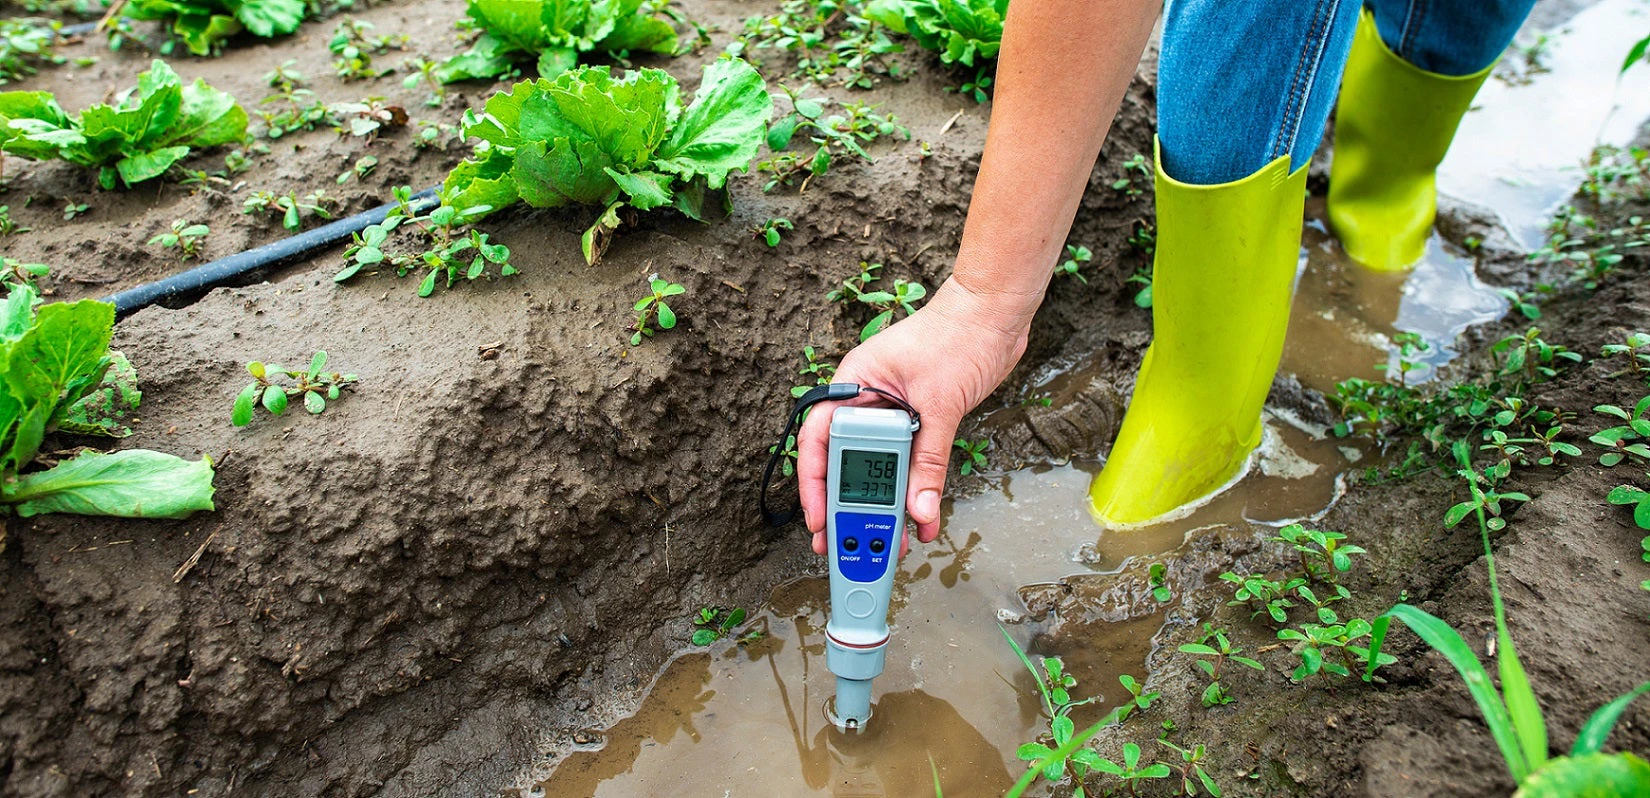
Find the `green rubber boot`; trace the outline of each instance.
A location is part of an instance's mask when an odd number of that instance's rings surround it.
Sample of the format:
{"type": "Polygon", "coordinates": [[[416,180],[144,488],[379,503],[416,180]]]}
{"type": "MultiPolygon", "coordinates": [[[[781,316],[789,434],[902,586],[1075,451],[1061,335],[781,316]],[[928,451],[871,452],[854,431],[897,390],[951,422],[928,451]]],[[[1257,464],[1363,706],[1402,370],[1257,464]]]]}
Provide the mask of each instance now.
{"type": "Polygon", "coordinates": [[[1261,410],[1279,363],[1288,320],[1299,250],[1306,177],[1304,166],[1290,174],[1286,155],[1240,181],[1212,186],[1188,185],[1156,172],[1157,239],[1153,289],[1153,340],[1143,360],[1121,430],[1103,470],[1091,485],[1090,497],[1097,520],[1112,527],[1145,522],[1216,491],[1238,475],[1261,436],[1261,410]]]}
{"type": "Polygon", "coordinates": [[[1343,76],[1335,118],[1334,147],[1327,206],[1330,223],[1348,255],[1368,268],[1384,271],[1402,270],[1421,260],[1436,214],[1436,174],[1459,125],[1491,68],[1466,76],[1454,77],[1427,72],[1407,62],[1391,51],[1380,37],[1371,12],[1363,11],[1343,76]]]}

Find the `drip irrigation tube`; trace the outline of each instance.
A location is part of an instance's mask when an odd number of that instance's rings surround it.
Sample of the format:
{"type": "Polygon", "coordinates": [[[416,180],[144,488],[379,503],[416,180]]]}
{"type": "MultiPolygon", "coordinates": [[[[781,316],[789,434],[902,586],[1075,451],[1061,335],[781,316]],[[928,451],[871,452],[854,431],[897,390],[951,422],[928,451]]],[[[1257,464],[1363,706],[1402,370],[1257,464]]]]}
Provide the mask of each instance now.
{"type": "MultiPolygon", "coordinates": [[[[122,318],[144,307],[169,298],[197,295],[251,273],[281,266],[302,259],[315,251],[345,240],[369,226],[383,221],[397,203],[388,203],[368,211],[338,220],[317,228],[210,262],[173,276],[118,292],[102,299],[115,305],[116,318],[122,318]]],[[[426,210],[438,202],[436,186],[414,194],[409,203],[416,213],[426,210]]]]}
{"type": "Polygon", "coordinates": [[[79,35],[88,34],[96,30],[100,23],[96,22],[84,22],[60,27],[58,31],[59,36],[66,38],[79,35]]]}

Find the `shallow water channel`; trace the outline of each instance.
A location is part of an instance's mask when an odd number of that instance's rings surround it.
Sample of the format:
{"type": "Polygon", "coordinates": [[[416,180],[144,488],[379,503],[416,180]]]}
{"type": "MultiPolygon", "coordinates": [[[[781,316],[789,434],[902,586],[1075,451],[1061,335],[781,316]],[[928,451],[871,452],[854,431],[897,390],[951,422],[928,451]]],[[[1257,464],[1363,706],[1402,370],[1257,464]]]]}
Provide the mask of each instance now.
{"type": "MultiPolygon", "coordinates": [[[[1365,454],[1275,408],[1267,414],[1265,443],[1249,473],[1226,493],[1178,519],[1130,531],[1102,530],[1088,515],[1087,486],[1099,463],[1081,462],[1001,473],[981,495],[949,503],[940,540],[913,548],[900,565],[887,670],[876,682],[875,713],[865,732],[840,734],[824,718],[822,706],[835,684],[823,661],[828,582],[820,577],[780,585],[753,620],[764,639],[746,646],[723,644],[679,656],[663,669],[637,713],[606,730],[590,730],[590,743],[536,774],[520,792],[537,796],[915,796],[932,794],[935,772],[947,796],[999,796],[1022,770],[1013,750],[1045,729],[1030,676],[1001,638],[999,623],[1029,652],[1063,656],[1085,695],[1099,693],[1101,701],[1074,716],[1080,729],[1124,696],[1116,677],[1125,673],[1140,677],[1164,616],[1156,602],[1105,608],[1087,620],[1083,650],[1047,651],[1038,636],[1042,623],[1026,618],[1020,589],[1081,572],[1113,573],[1136,563],[1170,559],[1193,532],[1265,537],[1279,523],[1315,517],[1340,497],[1344,473],[1365,454]]],[[[1508,229],[1527,246],[1538,242],[1544,218],[1580,179],[1575,167],[1597,141],[1625,143],[1650,113],[1650,93],[1642,76],[1610,93],[1631,31],[1643,33],[1646,4],[1641,0],[1607,0],[1578,14],[1553,41],[1543,72],[1523,86],[1492,80],[1465,124],[1440,180],[1445,192],[1498,211],[1508,229]]],[[[1312,201],[1283,369],[1312,389],[1327,390],[1346,377],[1380,378],[1376,365],[1393,359],[1392,335],[1412,331],[1429,344],[1410,380],[1425,380],[1457,354],[1451,347],[1462,330],[1501,317],[1508,303],[1475,275],[1471,257],[1435,237],[1425,262],[1406,275],[1371,274],[1347,262],[1323,223],[1321,202],[1312,201]]]]}

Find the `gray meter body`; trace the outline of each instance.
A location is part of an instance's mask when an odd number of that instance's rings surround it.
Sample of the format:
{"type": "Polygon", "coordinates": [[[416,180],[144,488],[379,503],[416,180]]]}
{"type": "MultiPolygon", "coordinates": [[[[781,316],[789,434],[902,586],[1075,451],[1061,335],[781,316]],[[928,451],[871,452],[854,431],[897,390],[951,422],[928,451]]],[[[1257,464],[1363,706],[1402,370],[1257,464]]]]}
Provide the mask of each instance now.
{"type": "Polygon", "coordinates": [[[826,666],[838,678],[835,702],[826,712],[840,729],[862,728],[871,715],[872,680],[883,672],[889,632],[888,620],[891,595],[902,546],[907,484],[913,435],[917,425],[906,411],[885,408],[837,407],[831,419],[827,481],[827,556],[830,566],[831,613],[826,628],[826,666]]]}

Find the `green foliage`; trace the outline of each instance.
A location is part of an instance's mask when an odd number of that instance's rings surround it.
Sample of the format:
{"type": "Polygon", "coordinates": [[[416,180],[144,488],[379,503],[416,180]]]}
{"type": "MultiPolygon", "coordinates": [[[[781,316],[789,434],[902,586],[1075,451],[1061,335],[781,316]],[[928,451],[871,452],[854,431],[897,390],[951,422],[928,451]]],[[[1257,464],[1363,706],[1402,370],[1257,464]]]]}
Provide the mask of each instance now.
{"type": "MultiPolygon", "coordinates": [[[[1632,506],[1634,522],[1641,529],[1650,530],[1650,492],[1634,486],[1624,484],[1612,489],[1607,496],[1607,501],[1613,505],[1632,506]]],[[[1650,538],[1646,538],[1645,560],[1650,562],[1650,538]]]]}
{"type": "Polygon", "coordinates": [[[76,203],[71,200],[67,201],[63,210],[63,217],[65,221],[71,221],[75,218],[88,212],[90,206],[85,203],[76,203]]]}
{"type": "Polygon", "coordinates": [[[405,60],[401,67],[409,72],[403,79],[402,84],[405,89],[415,89],[421,82],[430,87],[430,92],[423,104],[430,107],[439,107],[446,97],[447,88],[439,78],[439,63],[421,57],[405,60]]]}
{"type": "Polygon", "coordinates": [[[26,232],[30,232],[32,228],[20,226],[11,218],[9,206],[5,205],[0,205],[0,235],[8,236],[26,232]]]}
{"type": "Polygon", "coordinates": [[[37,18],[0,18],[0,86],[36,74],[38,63],[61,64],[65,59],[54,51],[58,37],[59,23],[37,18]]]}
{"type": "Polygon", "coordinates": [[[1547,381],[1556,376],[1558,361],[1581,362],[1583,356],[1560,345],[1551,344],[1540,338],[1540,328],[1531,327],[1524,334],[1507,336],[1490,347],[1490,351],[1502,376],[1521,377],[1528,385],[1547,381]]]}
{"type": "Polygon", "coordinates": [[[794,225],[790,220],[780,217],[767,219],[762,225],[752,228],[753,235],[764,240],[768,248],[776,248],[782,240],[782,231],[789,231],[794,229],[794,225]]]}
{"type": "Polygon", "coordinates": [[[1628,53],[1618,74],[1623,74],[1636,64],[1642,61],[1650,61],[1650,54],[1646,54],[1650,47],[1650,34],[1631,45],[1628,53]]]}
{"type": "Polygon", "coordinates": [[[1055,267],[1054,272],[1055,276],[1065,276],[1075,278],[1086,285],[1089,280],[1079,271],[1083,265],[1092,261],[1093,257],[1091,250],[1085,246],[1077,245],[1066,245],[1066,259],[1055,267]]]}
{"type": "Polygon", "coordinates": [[[140,74],[137,87],[119,95],[113,105],[93,104],[73,118],[66,114],[49,92],[0,92],[0,151],[33,160],[60,159],[99,171],[99,185],[112,190],[118,182],[130,186],[158,177],[194,150],[239,141],[246,135],[247,114],[230,95],[210,87],[200,80],[186,86],[165,62],[154,60],[149,71],[140,74]]]}
{"type": "Polygon", "coordinates": [[[974,76],[970,82],[969,93],[982,104],[989,97],[985,94],[992,63],[1000,48],[1008,0],[874,0],[866,7],[865,16],[897,33],[910,35],[922,48],[939,53],[941,62],[947,66],[972,68],[974,76]]]}
{"type": "Polygon", "coordinates": [[[1144,186],[1150,186],[1155,179],[1154,167],[1143,154],[1136,153],[1122,163],[1123,175],[1109,185],[1113,190],[1121,192],[1130,197],[1136,197],[1144,193],[1144,186]]]}
{"type": "MultiPolygon", "coordinates": [[[[336,180],[338,185],[344,185],[352,178],[363,180],[371,174],[377,167],[379,160],[376,156],[367,155],[358,159],[351,168],[341,173],[336,180]]],[[[317,194],[322,193],[317,190],[317,194]]]]}
{"type": "Polygon", "coordinates": [[[686,290],[684,286],[661,279],[656,274],[649,277],[650,294],[637,301],[632,308],[639,314],[637,320],[631,328],[634,332],[630,339],[631,346],[639,346],[644,337],[652,337],[656,332],[651,325],[656,324],[659,330],[668,330],[676,327],[677,317],[673,310],[664,300],[668,297],[684,294],[686,290]]]}
{"type": "Polygon", "coordinates": [[[1601,228],[1595,218],[1579,213],[1572,207],[1564,207],[1556,214],[1550,225],[1547,244],[1529,256],[1534,265],[1552,264],[1569,267],[1568,281],[1591,290],[1618,272],[1628,250],[1650,246],[1650,227],[1642,216],[1630,216],[1619,227],[1601,228]]]}
{"type": "Polygon", "coordinates": [[[770,191],[780,185],[792,185],[798,177],[802,178],[800,190],[804,190],[813,178],[828,173],[832,165],[851,155],[869,164],[875,161],[863,147],[883,137],[901,137],[909,140],[909,131],[892,115],[885,116],[875,113],[877,106],[856,102],[842,104],[843,114],[825,115],[825,108],[834,102],[827,98],[812,99],[800,97],[788,87],[781,87],[789,97],[793,110],[773,122],[768,128],[766,142],[775,155],[758,163],[756,171],[770,174],[771,178],[764,186],[764,191],[770,191]],[[800,132],[815,148],[811,151],[786,151],[800,132]]]}
{"type": "Polygon", "coordinates": [[[1165,603],[1173,599],[1173,593],[1167,583],[1167,569],[1164,563],[1151,563],[1148,567],[1148,586],[1155,601],[1165,603]]]}
{"type": "Polygon", "coordinates": [[[1252,669],[1264,671],[1264,667],[1256,660],[1242,655],[1243,649],[1232,645],[1224,630],[1214,629],[1210,624],[1204,623],[1204,633],[1197,643],[1182,644],[1177,650],[1205,659],[1195,660],[1195,664],[1211,681],[1201,695],[1201,702],[1204,708],[1228,704],[1233,700],[1221,681],[1225,663],[1231,661],[1252,669]]]}
{"type": "Polygon", "coordinates": [[[37,280],[50,272],[47,264],[25,263],[10,257],[0,257],[0,285],[8,289],[15,285],[26,285],[34,288],[37,280]]]}
{"type": "Polygon", "coordinates": [[[690,218],[705,222],[714,210],[728,210],[724,186],[730,172],[747,169],[761,142],[773,105],[761,76],[747,62],[724,58],[707,66],[692,104],[681,108],[677,81],[661,69],[640,69],[615,79],[605,67],[581,67],[549,80],[524,81],[488,99],[484,115],[465,114],[465,136],[480,139],[472,156],[453,169],[444,182],[443,199],[454,207],[500,210],[522,200],[539,208],[574,204],[603,206],[604,210],[580,240],[587,263],[595,263],[621,221],[619,211],[630,207],[640,212],[671,205],[690,218]]]}
{"type": "Polygon", "coordinates": [[[1600,455],[1599,463],[1610,468],[1629,458],[1641,463],[1650,462],[1650,395],[1646,395],[1637,402],[1630,412],[1623,408],[1608,404],[1596,406],[1594,410],[1626,422],[1621,425],[1604,429],[1589,438],[1591,442],[1606,447],[1607,451],[1600,455]]]}
{"type": "Polygon", "coordinates": [[[1241,576],[1229,571],[1220,575],[1218,579],[1236,585],[1233,601],[1226,602],[1228,606],[1249,606],[1253,611],[1251,618],[1266,614],[1276,623],[1286,623],[1288,619],[1288,610],[1296,605],[1290,598],[1297,588],[1307,584],[1305,577],[1296,577],[1283,581],[1274,581],[1261,574],[1241,576]]]}
{"type": "Polygon", "coordinates": [[[278,90],[287,91],[302,87],[306,77],[296,69],[296,59],[286,59],[274,69],[264,75],[264,79],[267,85],[278,90]]]}
{"type": "Polygon", "coordinates": [[[202,247],[206,238],[211,232],[209,226],[202,224],[196,224],[183,219],[173,221],[169,232],[158,234],[149,239],[148,244],[152,246],[158,245],[163,248],[177,250],[184,258],[200,259],[202,255],[202,247]]]}
{"type": "MultiPolygon", "coordinates": [[[[794,476],[796,468],[796,461],[799,455],[796,446],[796,435],[788,435],[784,445],[784,449],[781,453],[781,471],[786,478],[794,476]]],[[[768,451],[771,456],[780,448],[777,444],[769,447],[768,451]]]]}
{"type": "Polygon", "coordinates": [[[129,363],[108,350],[114,319],[114,306],[92,300],[39,306],[37,293],[26,284],[12,287],[0,311],[0,383],[0,501],[22,517],[55,512],[125,517],[180,518],[199,510],[212,510],[213,472],[209,461],[189,462],[168,454],[132,449],[111,454],[88,451],[45,470],[23,473],[38,453],[46,434],[55,428],[91,434],[122,434],[128,431],[121,422],[126,408],[134,408],[139,398],[129,363]]]}
{"type": "Polygon", "coordinates": [[[396,203],[383,222],[369,226],[352,236],[352,243],[344,252],[346,266],[332,277],[336,283],[348,280],[365,269],[394,267],[400,277],[420,268],[428,269],[418,288],[419,297],[429,297],[433,292],[440,277],[445,276],[445,285],[450,288],[460,279],[475,280],[487,275],[489,265],[498,265],[500,276],[512,276],[518,272],[510,262],[511,253],[506,245],[491,242],[489,235],[467,226],[489,209],[482,207],[460,210],[451,205],[414,204],[410,187],[400,186],[391,190],[396,203]],[[398,230],[416,230],[423,247],[418,253],[393,253],[387,250],[390,235],[398,230]]]}
{"type": "MultiPolygon", "coordinates": [[[[732,637],[739,627],[745,623],[748,614],[741,608],[727,608],[713,606],[701,608],[692,620],[695,630],[691,636],[692,645],[707,646],[721,639],[732,637]]],[[[760,630],[750,630],[737,637],[736,642],[742,645],[762,639],[764,635],[760,630]]]]}
{"type": "Polygon", "coordinates": [[[860,341],[865,341],[894,322],[896,313],[903,310],[906,315],[916,312],[915,303],[926,297],[926,288],[919,283],[896,279],[892,291],[872,291],[859,294],[857,298],[859,302],[870,306],[877,313],[861,328],[860,341]]]}
{"type": "Polygon", "coordinates": [[[357,380],[356,375],[322,371],[327,359],[327,352],[317,351],[313,356],[307,369],[291,370],[257,361],[250,362],[245,366],[253,379],[238,395],[234,403],[231,418],[234,427],[244,427],[250,424],[257,406],[261,406],[275,416],[283,415],[291,399],[298,398],[310,414],[319,414],[325,410],[327,402],[339,399],[344,389],[353,387],[357,380]],[[292,384],[280,379],[283,374],[292,384]]]}
{"type": "Polygon", "coordinates": [[[836,365],[818,360],[815,348],[811,345],[802,347],[803,366],[798,373],[805,378],[812,377],[815,383],[795,386],[790,390],[793,397],[799,398],[816,385],[824,385],[830,383],[836,371],[836,365]]]}
{"type": "Polygon", "coordinates": [[[1626,367],[1619,371],[1606,375],[1607,378],[1619,377],[1630,373],[1646,379],[1650,385],[1650,334],[1636,333],[1627,334],[1623,332],[1623,342],[1618,344],[1607,344],[1602,347],[1601,357],[1607,358],[1616,357],[1626,361],[1626,367]]]}
{"type": "Polygon", "coordinates": [[[756,59],[763,50],[783,51],[795,57],[796,64],[790,76],[806,78],[820,85],[837,85],[863,89],[873,87],[879,77],[904,78],[885,56],[903,51],[903,47],[889,37],[886,26],[866,17],[863,0],[784,0],[777,15],[749,17],[744,21],[744,31],[726,50],[731,55],[756,59]]]}
{"type": "Polygon", "coordinates": [[[467,18],[459,26],[481,31],[469,50],[442,63],[434,72],[443,84],[468,79],[497,79],[519,75],[518,65],[535,60],[541,79],[552,79],[576,66],[582,54],[593,52],[650,52],[675,54],[679,38],[661,2],[642,0],[467,0],[467,18]]]}
{"type": "Polygon", "coordinates": [[[1181,755],[1182,761],[1178,774],[1180,781],[1180,794],[1187,796],[1199,796],[1199,786],[1213,798],[1221,798],[1222,794],[1217,784],[1202,765],[1206,752],[1204,745],[1198,744],[1185,748],[1173,744],[1164,737],[1159,737],[1158,742],[1181,755]]]}
{"type": "MultiPolygon", "coordinates": [[[[304,0],[130,0],[123,7],[123,14],[131,19],[171,21],[171,32],[181,40],[192,54],[199,56],[220,54],[227,38],[244,31],[261,38],[269,38],[295,33],[306,15],[304,0]]],[[[172,48],[170,40],[160,51],[168,55],[172,48]]]]}
{"type": "Polygon", "coordinates": [[[1633,146],[1623,148],[1610,145],[1599,145],[1592,150],[1584,166],[1584,179],[1579,192],[1601,204],[1617,202],[1629,199],[1650,199],[1650,149],[1633,146]]]}
{"type": "Polygon", "coordinates": [[[1305,529],[1302,524],[1291,524],[1282,528],[1271,540],[1289,545],[1299,554],[1302,570],[1308,577],[1331,583],[1338,581],[1338,575],[1349,571],[1352,566],[1351,556],[1366,554],[1366,550],[1361,547],[1343,543],[1347,535],[1337,532],[1305,529]]]}
{"type": "Polygon", "coordinates": [[[879,263],[871,263],[862,260],[859,265],[859,273],[843,281],[840,287],[828,292],[825,297],[827,301],[848,304],[856,301],[865,291],[869,284],[880,279],[879,271],[884,267],[879,263]]]}
{"type": "Polygon", "coordinates": [[[370,23],[348,18],[338,24],[328,45],[329,51],[335,55],[334,67],[337,75],[345,80],[373,79],[393,72],[391,68],[378,69],[373,66],[373,56],[383,54],[391,50],[404,50],[410,43],[410,38],[404,34],[374,36],[369,33],[375,27],[370,23]]]}
{"type": "Polygon", "coordinates": [[[1141,255],[1145,262],[1136,268],[1135,272],[1125,282],[1141,285],[1141,289],[1135,294],[1134,302],[1137,307],[1149,309],[1152,305],[1153,287],[1153,265],[1155,250],[1155,227],[1150,220],[1138,219],[1132,224],[1130,235],[1126,242],[1130,247],[1141,255]]]}
{"type": "Polygon", "coordinates": [[[327,196],[323,190],[319,189],[301,198],[297,197],[294,190],[282,196],[266,191],[254,191],[243,203],[243,214],[256,214],[273,213],[281,217],[283,228],[295,232],[302,229],[304,215],[324,219],[332,219],[331,208],[336,206],[338,201],[334,198],[327,196]]]}
{"type": "Polygon", "coordinates": [[[987,438],[972,442],[963,438],[959,438],[954,441],[954,447],[963,450],[963,460],[960,467],[961,475],[966,476],[986,467],[988,463],[988,459],[985,453],[990,447],[990,442],[987,438]]]}
{"type": "MultiPolygon", "coordinates": [[[[1084,796],[1084,779],[1105,761],[1093,750],[1070,745],[1074,739],[1085,739],[1101,726],[1121,721],[1128,714],[1122,707],[1113,710],[1100,724],[1081,735],[1076,735],[1074,723],[1069,716],[1074,708],[1095,702],[1097,697],[1074,699],[1071,695],[1077,684],[1076,678],[1065,671],[1063,661],[1057,657],[1040,657],[1041,668],[1033,664],[1024,651],[1000,625],[1001,633],[1022,664],[1032,676],[1050,723],[1050,731],[1036,741],[1023,744],[1016,751],[1016,758],[1033,763],[1032,769],[1016,789],[1021,789],[1039,775],[1052,783],[1061,781],[1069,775],[1075,783],[1074,796],[1084,796]]],[[[1147,707],[1156,696],[1154,692],[1144,703],[1147,707]]],[[[1135,705],[1130,703],[1123,705],[1131,710],[1135,705]]]]}

